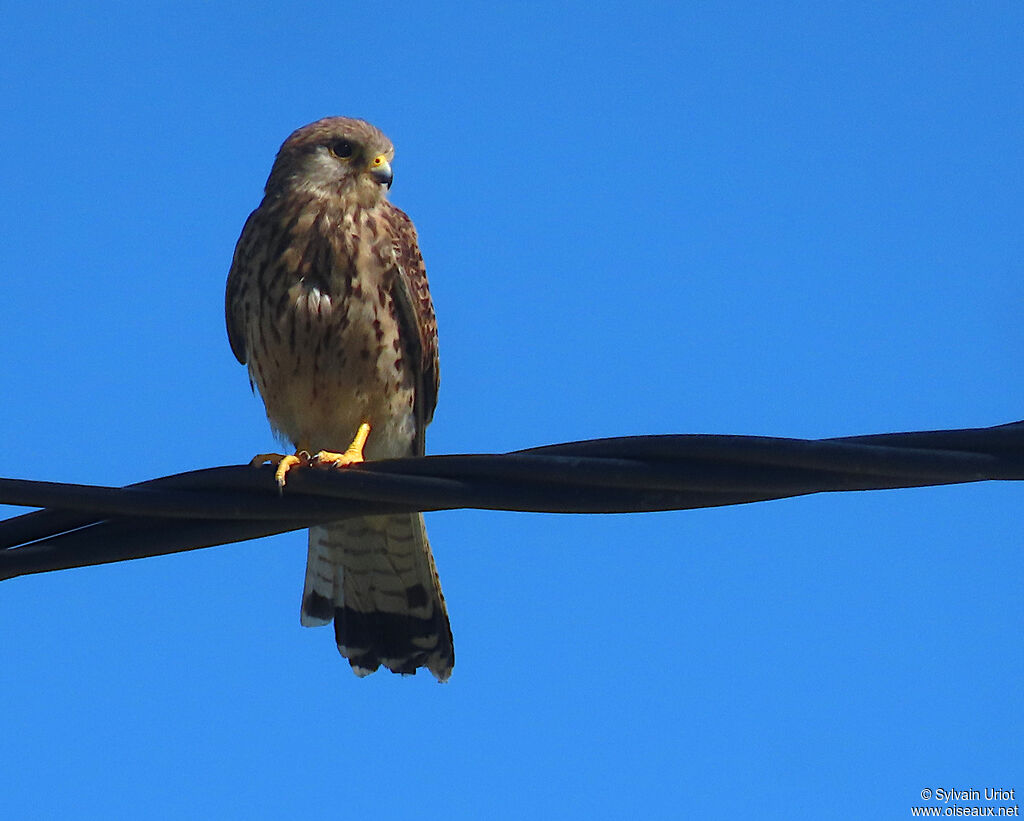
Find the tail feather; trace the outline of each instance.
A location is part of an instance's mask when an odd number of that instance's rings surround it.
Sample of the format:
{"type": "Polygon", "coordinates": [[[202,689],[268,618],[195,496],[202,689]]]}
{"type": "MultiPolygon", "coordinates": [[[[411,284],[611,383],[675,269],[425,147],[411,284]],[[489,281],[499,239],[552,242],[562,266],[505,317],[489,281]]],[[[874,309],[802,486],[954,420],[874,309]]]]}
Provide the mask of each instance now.
{"type": "Polygon", "coordinates": [[[334,616],[334,593],[336,581],[336,564],[332,561],[330,551],[318,540],[313,540],[311,528],[309,542],[304,589],[300,617],[301,624],[308,627],[325,625],[331,622],[334,616]]]}
{"type": "Polygon", "coordinates": [[[308,559],[301,620],[307,626],[325,624],[333,618],[338,649],[358,675],[367,675],[382,665],[396,673],[414,674],[419,667],[426,667],[441,681],[448,679],[454,664],[452,637],[444,600],[421,514],[398,514],[350,519],[310,528],[308,559]]]}

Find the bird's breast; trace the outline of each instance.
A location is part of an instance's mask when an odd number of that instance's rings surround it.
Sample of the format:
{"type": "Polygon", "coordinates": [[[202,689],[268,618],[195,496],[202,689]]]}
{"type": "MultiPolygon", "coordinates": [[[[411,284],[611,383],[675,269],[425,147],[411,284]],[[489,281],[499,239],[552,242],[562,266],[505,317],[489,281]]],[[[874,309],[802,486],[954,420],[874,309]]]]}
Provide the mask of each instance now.
{"type": "Polygon", "coordinates": [[[290,441],[318,449],[345,449],[361,422],[369,422],[374,431],[367,449],[369,459],[407,454],[415,436],[414,403],[415,381],[404,357],[405,349],[389,282],[392,266],[382,257],[378,243],[349,241],[327,254],[311,254],[319,265],[307,264],[310,253],[284,262],[294,272],[277,301],[268,301],[261,325],[250,337],[263,350],[250,358],[254,381],[262,394],[271,424],[290,441]]]}

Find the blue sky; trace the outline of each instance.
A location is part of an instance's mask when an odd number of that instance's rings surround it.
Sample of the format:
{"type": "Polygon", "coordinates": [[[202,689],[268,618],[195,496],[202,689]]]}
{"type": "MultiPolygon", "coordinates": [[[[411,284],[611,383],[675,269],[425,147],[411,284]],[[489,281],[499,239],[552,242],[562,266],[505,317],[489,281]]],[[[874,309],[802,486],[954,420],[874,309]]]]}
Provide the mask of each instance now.
{"type": "MultiPolygon", "coordinates": [[[[489,452],[602,436],[692,432],[814,437],[999,424],[1024,417],[1020,363],[1024,197],[1023,11],[1019,4],[712,3],[428,4],[99,4],[4,4],[0,43],[0,160],[3,279],[0,317],[2,476],[115,485],[248,458],[273,444],[260,405],[229,350],[223,325],[223,283],[242,222],[257,204],[276,149],[292,128],[331,113],[366,117],[397,144],[392,198],[418,225],[440,323],[442,386],[428,452],[489,452]]],[[[708,511],[593,517],[453,511],[426,518],[452,617],[458,661],[450,683],[380,674],[358,681],[334,649],[332,633],[298,626],[305,534],[173,556],[0,583],[0,758],[6,765],[0,808],[4,818],[271,818],[416,814],[457,818],[906,817],[924,788],[1024,788],[1020,486],[984,485],[823,496],[708,511]]]]}

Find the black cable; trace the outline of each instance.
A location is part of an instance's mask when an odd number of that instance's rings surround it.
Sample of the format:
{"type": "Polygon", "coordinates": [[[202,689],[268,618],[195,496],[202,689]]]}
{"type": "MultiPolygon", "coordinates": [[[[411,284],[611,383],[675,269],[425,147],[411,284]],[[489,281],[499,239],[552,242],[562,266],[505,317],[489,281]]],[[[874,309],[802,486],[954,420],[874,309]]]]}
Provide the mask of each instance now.
{"type": "Polygon", "coordinates": [[[551,445],[499,455],[457,455],[377,461],[338,471],[300,469],[290,473],[284,494],[279,494],[269,467],[225,466],[174,475],[119,488],[0,478],[0,503],[46,508],[0,522],[0,578],[183,551],[261,537],[353,515],[462,508],[569,513],[618,513],[723,506],[823,492],[898,488],[994,480],[1024,480],[1024,421],[990,428],[884,434],[817,440],[718,435],[680,435],[615,438],[551,445]]]}

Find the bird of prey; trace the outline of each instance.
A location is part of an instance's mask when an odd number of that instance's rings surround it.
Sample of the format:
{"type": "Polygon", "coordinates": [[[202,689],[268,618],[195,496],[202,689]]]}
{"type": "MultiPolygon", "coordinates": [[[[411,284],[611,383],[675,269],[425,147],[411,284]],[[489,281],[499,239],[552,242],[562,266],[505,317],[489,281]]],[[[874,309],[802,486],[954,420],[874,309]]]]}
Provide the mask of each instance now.
{"type": "MultiPolygon", "coordinates": [[[[423,455],[425,430],[435,410],[439,379],[436,320],[414,226],[407,215],[387,201],[394,150],[390,140],[374,126],[360,119],[329,117],[297,129],[280,147],[267,182],[262,202],[247,219],[237,244],[226,287],[226,325],[232,350],[261,394],[272,429],[295,447],[295,454],[260,454],[252,462],[274,461],[279,486],[296,467],[344,467],[368,459],[423,455]]],[[[421,513],[352,518],[310,528],[301,624],[311,626],[333,623],[339,650],[360,677],[384,666],[395,673],[412,674],[424,666],[441,682],[449,677],[455,660],[447,611],[421,513]]]]}

